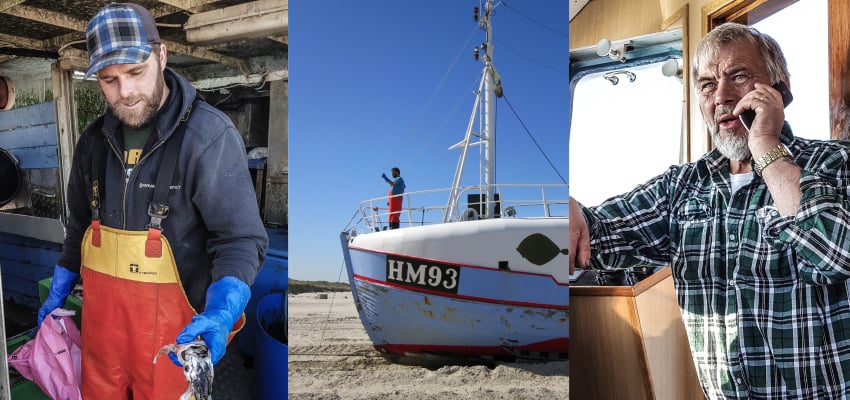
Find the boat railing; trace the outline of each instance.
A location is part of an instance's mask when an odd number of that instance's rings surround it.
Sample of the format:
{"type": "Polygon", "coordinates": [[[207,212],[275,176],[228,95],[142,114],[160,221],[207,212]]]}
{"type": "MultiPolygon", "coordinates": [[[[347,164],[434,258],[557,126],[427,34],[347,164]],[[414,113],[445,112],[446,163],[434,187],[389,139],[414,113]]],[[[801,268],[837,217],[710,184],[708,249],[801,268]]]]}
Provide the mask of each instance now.
{"type": "MultiPolygon", "coordinates": [[[[493,218],[525,218],[568,217],[568,203],[567,184],[498,184],[494,186],[495,199],[487,200],[483,186],[469,186],[461,187],[453,191],[449,188],[428,190],[404,193],[399,218],[400,228],[454,222],[493,218]],[[496,201],[495,216],[486,215],[489,203],[496,201]]],[[[375,232],[388,229],[390,214],[388,203],[390,196],[384,196],[360,202],[357,216],[346,230],[355,233],[375,232]]]]}

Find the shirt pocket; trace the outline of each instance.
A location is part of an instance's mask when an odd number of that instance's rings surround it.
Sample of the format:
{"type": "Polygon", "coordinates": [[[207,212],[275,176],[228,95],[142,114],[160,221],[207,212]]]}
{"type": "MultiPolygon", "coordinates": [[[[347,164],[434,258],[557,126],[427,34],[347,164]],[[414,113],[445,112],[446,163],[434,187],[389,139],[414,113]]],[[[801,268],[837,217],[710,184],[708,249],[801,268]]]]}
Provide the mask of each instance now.
{"type": "Polygon", "coordinates": [[[709,200],[697,197],[688,197],[677,202],[671,213],[671,264],[673,271],[680,280],[691,281],[704,279],[707,271],[702,270],[707,266],[714,240],[714,227],[716,219],[716,212],[709,200]]]}

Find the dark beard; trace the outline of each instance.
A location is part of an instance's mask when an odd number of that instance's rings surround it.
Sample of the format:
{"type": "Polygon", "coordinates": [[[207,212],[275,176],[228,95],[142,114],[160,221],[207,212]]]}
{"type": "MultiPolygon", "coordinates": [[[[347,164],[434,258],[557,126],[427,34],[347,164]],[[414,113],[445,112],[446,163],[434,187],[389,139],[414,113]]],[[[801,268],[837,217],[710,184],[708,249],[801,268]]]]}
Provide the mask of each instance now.
{"type": "Polygon", "coordinates": [[[157,69],[157,77],[153,93],[150,98],[144,95],[139,95],[120,99],[114,103],[110,104],[109,108],[124,125],[134,128],[138,128],[147,124],[152,121],[158,111],[159,107],[161,103],[164,89],[164,78],[161,70],[157,69]],[[120,108],[120,103],[131,103],[140,100],[144,103],[144,107],[137,112],[131,112],[120,108]]]}

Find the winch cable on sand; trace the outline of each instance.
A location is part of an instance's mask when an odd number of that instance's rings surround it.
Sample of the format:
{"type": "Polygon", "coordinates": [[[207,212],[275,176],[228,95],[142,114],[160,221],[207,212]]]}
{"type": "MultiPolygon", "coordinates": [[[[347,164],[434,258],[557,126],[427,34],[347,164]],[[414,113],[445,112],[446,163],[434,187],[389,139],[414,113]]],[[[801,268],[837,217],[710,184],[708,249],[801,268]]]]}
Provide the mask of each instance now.
{"type": "MultiPolygon", "coordinates": [[[[321,346],[324,342],[325,336],[333,307],[337,291],[333,291],[331,295],[331,300],[328,311],[322,330],[322,332],[319,344],[321,346]]],[[[344,260],[340,267],[337,279],[337,282],[339,282],[341,278],[343,271],[345,270],[344,265],[344,260]]]]}

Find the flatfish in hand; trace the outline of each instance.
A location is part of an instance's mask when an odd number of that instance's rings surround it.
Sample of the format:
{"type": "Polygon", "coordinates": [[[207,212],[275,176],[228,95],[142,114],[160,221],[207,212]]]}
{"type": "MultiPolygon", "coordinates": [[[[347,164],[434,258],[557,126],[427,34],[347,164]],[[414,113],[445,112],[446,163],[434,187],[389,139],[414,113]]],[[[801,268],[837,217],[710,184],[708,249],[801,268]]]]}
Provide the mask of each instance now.
{"type": "Polygon", "coordinates": [[[209,349],[204,340],[197,340],[184,344],[170,344],[163,346],[155,357],[152,363],[156,363],[159,357],[170,352],[174,352],[183,366],[184,375],[188,383],[186,391],[181,396],[179,400],[212,400],[211,394],[213,386],[214,371],[209,349]]]}

